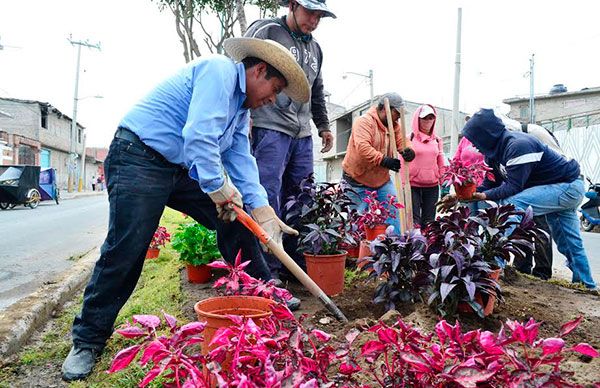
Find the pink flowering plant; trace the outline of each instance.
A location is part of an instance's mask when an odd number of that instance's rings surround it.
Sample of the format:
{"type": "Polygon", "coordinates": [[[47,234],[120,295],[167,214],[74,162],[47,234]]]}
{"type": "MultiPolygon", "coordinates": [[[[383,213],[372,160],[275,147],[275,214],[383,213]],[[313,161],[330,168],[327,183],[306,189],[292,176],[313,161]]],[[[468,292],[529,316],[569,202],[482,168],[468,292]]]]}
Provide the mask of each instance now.
{"type": "MultiPolygon", "coordinates": [[[[114,357],[108,373],[117,372],[129,366],[136,358],[146,373],[138,386],[144,387],[160,376],[166,387],[200,388],[237,386],[242,387],[285,386],[306,388],[329,387],[333,385],[328,376],[329,367],[336,358],[336,351],[329,343],[331,336],[320,330],[307,330],[303,324],[304,317],[297,319],[284,304],[275,303],[271,306],[272,315],[258,322],[235,315],[229,315],[233,325],[220,328],[213,337],[209,345],[212,349],[205,356],[201,353],[198,345],[204,342],[203,333],[206,323],[194,322],[179,327],[174,317],[163,312],[166,329],[158,316],[150,315],[135,315],[132,322],[115,331],[120,335],[137,343],[122,350],[114,357]]],[[[285,299],[285,293],[269,284],[253,278],[243,271],[248,262],[240,263],[239,254],[234,265],[211,263],[213,267],[227,269],[228,275],[218,280],[218,287],[224,287],[226,293],[241,295],[258,295],[285,299]]]]}
{"type": "Polygon", "coordinates": [[[483,161],[471,163],[466,163],[457,159],[451,159],[449,166],[445,167],[441,177],[441,181],[443,186],[449,187],[455,184],[456,185],[460,186],[473,183],[479,185],[486,178],[489,180],[494,181],[494,176],[490,167],[483,161]]]}
{"type": "Polygon", "coordinates": [[[366,191],[367,196],[363,200],[367,205],[367,207],[357,220],[358,224],[363,228],[365,227],[372,228],[378,225],[385,224],[387,219],[389,218],[396,219],[396,210],[404,207],[398,203],[395,196],[391,195],[388,195],[386,200],[379,202],[376,191],[366,191]]]}
{"type": "Polygon", "coordinates": [[[223,295],[241,295],[258,296],[274,300],[277,302],[285,302],[292,298],[291,293],[285,289],[276,287],[273,280],[265,281],[255,278],[246,273],[244,269],[249,265],[250,261],[241,262],[241,249],[237,255],[233,265],[221,260],[208,264],[209,267],[227,271],[227,275],[220,278],[213,284],[213,288],[219,289],[223,295]]]}
{"type": "Polygon", "coordinates": [[[154,249],[158,249],[165,246],[167,242],[170,242],[170,237],[171,237],[167,230],[164,226],[159,226],[156,230],[150,243],[149,248],[154,249]]]}
{"type": "Polygon", "coordinates": [[[593,358],[600,356],[598,351],[585,342],[569,347],[563,339],[580,324],[582,316],[563,325],[557,337],[549,338],[539,338],[538,329],[541,323],[531,319],[525,323],[508,320],[497,334],[479,329],[463,333],[458,321],[454,326],[443,320],[436,325],[434,334],[426,334],[399,319],[393,327],[380,322],[367,331],[377,339],[368,340],[359,348],[351,346],[358,335],[357,331],[347,335],[348,345],[340,355],[344,357],[344,361],[340,366],[337,382],[347,387],[361,386],[357,381],[364,381],[366,374],[373,383],[382,387],[482,387],[576,387],[569,379],[573,373],[561,370],[561,363],[568,353],[576,353],[593,358]]]}

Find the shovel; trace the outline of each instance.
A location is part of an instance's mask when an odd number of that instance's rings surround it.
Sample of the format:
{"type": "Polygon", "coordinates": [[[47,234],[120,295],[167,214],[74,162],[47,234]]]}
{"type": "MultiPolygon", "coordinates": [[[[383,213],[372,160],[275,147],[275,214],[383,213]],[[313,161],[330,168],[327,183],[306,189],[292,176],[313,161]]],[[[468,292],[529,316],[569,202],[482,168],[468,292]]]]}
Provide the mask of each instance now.
{"type": "Polygon", "coordinates": [[[271,238],[257,222],[253,219],[242,209],[235,205],[232,205],[237,215],[237,219],[255,235],[266,246],[270,249],[270,250],[295,277],[309,290],[312,295],[319,299],[324,306],[333,314],[335,318],[344,323],[349,321],[342,312],[324,292],[319,287],[296,263],[284,250],[281,246],[274,242],[271,238]]]}

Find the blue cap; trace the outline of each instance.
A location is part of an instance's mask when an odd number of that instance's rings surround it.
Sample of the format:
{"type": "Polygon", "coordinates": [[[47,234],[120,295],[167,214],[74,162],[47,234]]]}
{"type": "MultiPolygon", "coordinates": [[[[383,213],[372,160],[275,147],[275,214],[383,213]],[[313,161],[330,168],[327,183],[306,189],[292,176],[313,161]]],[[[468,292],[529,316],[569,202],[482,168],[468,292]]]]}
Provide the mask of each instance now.
{"type": "MultiPolygon", "coordinates": [[[[299,4],[305,8],[315,11],[320,11],[324,13],[323,17],[328,17],[337,18],[335,14],[328,9],[326,4],[326,0],[294,0],[299,4]]],[[[287,6],[290,0],[280,0],[279,3],[282,6],[287,6]]]]}

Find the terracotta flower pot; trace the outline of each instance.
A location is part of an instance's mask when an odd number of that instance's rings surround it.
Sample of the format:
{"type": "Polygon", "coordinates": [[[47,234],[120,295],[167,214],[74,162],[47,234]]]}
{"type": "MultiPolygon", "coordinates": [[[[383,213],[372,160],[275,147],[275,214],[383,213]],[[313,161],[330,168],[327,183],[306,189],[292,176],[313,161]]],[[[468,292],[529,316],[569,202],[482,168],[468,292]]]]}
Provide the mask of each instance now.
{"type": "Polygon", "coordinates": [[[333,296],[342,292],[344,288],[345,263],[347,254],[346,250],[341,253],[332,255],[312,255],[304,252],[308,276],[329,296],[333,296]]]}
{"type": "Polygon", "coordinates": [[[371,256],[370,243],[370,241],[366,240],[362,240],[359,247],[359,252],[358,259],[359,261],[365,257],[367,256],[371,256]]]}
{"type": "Polygon", "coordinates": [[[365,227],[366,239],[370,241],[374,240],[378,235],[383,234],[384,234],[388,226],[387,224],[380,224],[373,227],[374,228],[365,227]]]}
{"type": "Polygon", "coordinates": [[[347,247],[346,249],[348,258],[355,258],[359,257],[359,252],[360,248],[359,245],[354,245],[356,246],[347,247]]]}
{"type": "Polygon", "coordinates": [[[206,265],[200,265],[196,266],[194,265],[186,264],[188,279],[189,283],[207,283],[212,278],[211,268],[206,265]]]}
{"type": "Polygon", "coordinates": [[[195,304],[194,309],[200,322],[206,322],[206,326],[203,333],[204,339],[201,346],[203,355],[215,348],[208,345],[219,328],[231,326],[232,322],[226,315],[235,315],[242,316],[246,318],[252,318],[257,325],[261,326],[261,319],[268,317],[272,314],[270,306],[275,302],[266,298],[255,296],[220,296],[206,299],[200,301],[195,304]]]}
{"type": "MultiPolygon", "coordinates": [[[[493,312],[496,299],[496,296],[494,295],[483,294],[479,292],[476,292],[475,297],[475,302],[482,306],[484,313],[484,317],[489,316],[493,312]]],[[[468,303],[462,302],[458,304],[458,311],[465,313],[474,313],[472,307],[468,303]]],[[[501,269],[496,269],[489,273],[489,278],[498,281],[501,273],[501,269]]]]}
{"type": "Polygon", "coordinates": [[[158,257],[160,252],[160,249],[158,248],[148,248],[147,252],[146,253],[145,259],[154,259],[158,257]]]}
{"type": "Polygon", "coordinates": [[[476,191],[477,185],[474,183],[468,183],[466,184],[460,185],[454,184],[456,195],[459,200],[467,200],[471,199],[473,195],[476,191]]]}

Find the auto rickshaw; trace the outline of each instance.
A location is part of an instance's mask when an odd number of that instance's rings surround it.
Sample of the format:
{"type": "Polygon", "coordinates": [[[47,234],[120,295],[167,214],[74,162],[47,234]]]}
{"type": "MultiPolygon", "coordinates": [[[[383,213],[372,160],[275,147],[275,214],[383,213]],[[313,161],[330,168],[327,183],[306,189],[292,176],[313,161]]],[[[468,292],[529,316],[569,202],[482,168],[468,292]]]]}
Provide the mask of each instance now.
{"type": "Polygon", "coordinates": [[[0,167],[0,209],[4,210],[21,204],[32,209],[36,208],[41,200],[55,200],[58,205],[59,200],[59,193],[56,184],[56,174],[54,169],[44,169],[40,174],[40,166],[20,165],[4,165],[0,167]]]}

